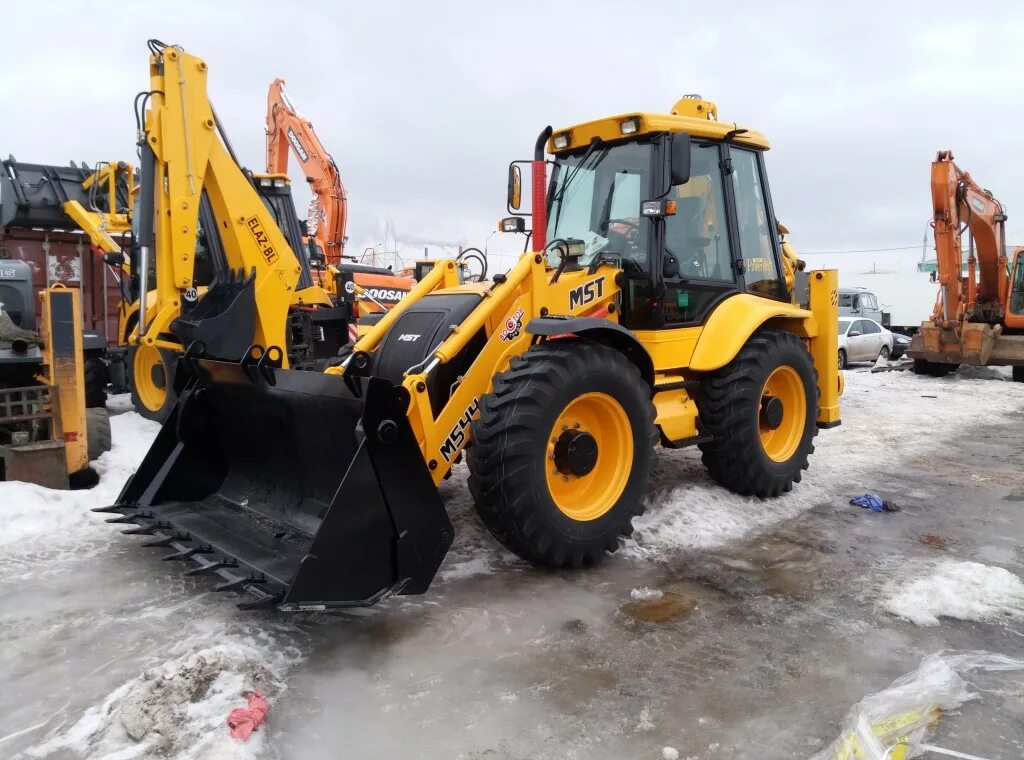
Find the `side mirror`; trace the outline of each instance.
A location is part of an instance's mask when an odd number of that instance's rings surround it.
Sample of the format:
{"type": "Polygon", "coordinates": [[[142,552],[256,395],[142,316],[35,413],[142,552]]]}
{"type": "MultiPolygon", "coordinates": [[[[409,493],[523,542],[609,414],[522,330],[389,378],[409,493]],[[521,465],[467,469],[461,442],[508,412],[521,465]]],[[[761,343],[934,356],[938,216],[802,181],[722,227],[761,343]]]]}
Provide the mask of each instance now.
{"type": "Polygon", "coordinates": [[[689,182],[691,163],[690,165],[691,152],[690,137],[688,133],[673,133],[671,141],[671,185],[675,186],[689,182]]]}
{"type": "Polygon", "coordinates": [[[519,210],[521,206],[522,186],[522,175],[520,167],[514,164],[509,167],[507,194],[507,201],[509,209],[519,210]]]}
{"type": "Polygon", "coordinates": [[[326,267],[326,257],[322,249],[316,244],[315,240],[311,238],[309,241],[309,266],[314,269],[322,269],[326,267]]]}
{"type": "Polygon", "coordinates": [[[847,334],[848,337],[857,337],[862,335],[862,332],[859,330],[850,330],[847,334]]]}
{"type": "Polygon", "coordinates": [[[680,271],[678,261],[674,255],[667,254],[663,262],[663,276],[668,279],[673,279],[678,278],[680,271]]]}

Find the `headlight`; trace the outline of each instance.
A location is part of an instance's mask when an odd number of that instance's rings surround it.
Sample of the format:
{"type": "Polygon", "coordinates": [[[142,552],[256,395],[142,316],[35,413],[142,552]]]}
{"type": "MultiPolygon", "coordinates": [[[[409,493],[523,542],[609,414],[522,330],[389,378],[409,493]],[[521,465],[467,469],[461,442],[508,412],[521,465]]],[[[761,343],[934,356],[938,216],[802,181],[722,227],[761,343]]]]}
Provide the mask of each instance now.
{"type": "Polygon", "coordinates": [[[563,134],[556,135],[553,139],[553,144],[555,149],[559,150],[567,148],[569,144],[569,137],[568,133],[561,133],[563,134]]]}
{"type": "Polygon", "coordinates": [[[620,130],[623,135],[628,135],[636,133],[639,126],[637,118],[631,118],[624,121],[620,122],[620,130]]]}

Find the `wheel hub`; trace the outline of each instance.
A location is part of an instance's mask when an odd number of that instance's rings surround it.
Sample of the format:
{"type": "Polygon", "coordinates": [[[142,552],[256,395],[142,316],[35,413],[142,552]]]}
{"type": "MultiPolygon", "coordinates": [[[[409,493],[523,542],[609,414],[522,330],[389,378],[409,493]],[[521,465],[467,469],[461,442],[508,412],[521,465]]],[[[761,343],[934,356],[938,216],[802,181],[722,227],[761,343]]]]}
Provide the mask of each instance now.
{"type": "Polygon", "coordinates": [[[761,406],[759,416],[759,422],[761,427],[770,430],[775,430],[779,428],[784,418],[784,407],[781,399],[775,396],[763,396],[761,402],[761,406]]]}
{"type": "Polygon", "coordinates": [[[596,440],[590,433],[581,430],[571,429],[561,433],[555,442],[554,451],[554,459],[556,468],[563,474],[581,477],[590,473],[596,465],[598,456],[598,449],[596,440]]]}
{"type": "Polygon", "coordinates": [[[156,364],[151,367],[151,380],[154,386],[155,387],[162,390],[166,388],[166,377],[162,363],[156,364]]]}

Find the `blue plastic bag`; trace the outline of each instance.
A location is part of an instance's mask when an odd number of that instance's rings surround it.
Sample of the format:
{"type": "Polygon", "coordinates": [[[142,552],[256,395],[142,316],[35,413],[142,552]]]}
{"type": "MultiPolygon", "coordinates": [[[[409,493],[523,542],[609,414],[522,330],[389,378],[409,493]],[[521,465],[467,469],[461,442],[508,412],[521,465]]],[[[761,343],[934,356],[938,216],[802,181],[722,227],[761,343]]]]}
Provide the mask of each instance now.
{"type": "Polygon", "coordinates": [[[883,499],[874,493],[867,493],[861,496],[856,496],[850,499],[850,503],[861,507],[869,509],[875,512],[881,512],[885,511],[885,503],[883,499]]]}

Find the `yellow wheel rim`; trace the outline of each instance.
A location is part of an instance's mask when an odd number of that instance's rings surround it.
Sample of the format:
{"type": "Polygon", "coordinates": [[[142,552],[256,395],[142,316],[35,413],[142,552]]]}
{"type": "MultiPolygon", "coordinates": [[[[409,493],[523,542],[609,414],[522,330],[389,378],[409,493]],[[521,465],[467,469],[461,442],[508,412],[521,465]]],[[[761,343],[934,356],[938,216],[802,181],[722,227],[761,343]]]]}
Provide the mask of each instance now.
{"type": "Polygon", "coordinates": [[[146,408],[153,412],[157,412],[164,406],[167,396],[167,369],[157,348],[147,345],[139,345],[136,349],[133,362],[133,381],[137,395],[146,408]]]}
{"type": "Polygon", "coordinates": [[[558,417],[549,435],[545,463],[547,486],[556,507],[569,518],[581,522],[595,520],[609,511],[622,495],[632,468],[633,456],[633,442],[630,421],[625,411],[617,401],[607,394],[594,392],[582,395],[570,402],[558,417]]]}
{"type": "Polygon", "coordinates": [[[796,453],[803,435],[807,417],[806,398],[803,382],[796,370],[789,366],[779,366],[767,378],[762,394],[762,399],[758,414],[758,421],[762,447],[768,457],[777,462],[785,462],[796,453]],[[779,412],[778,403],[781,403],[781,416],[779,412]]]}

